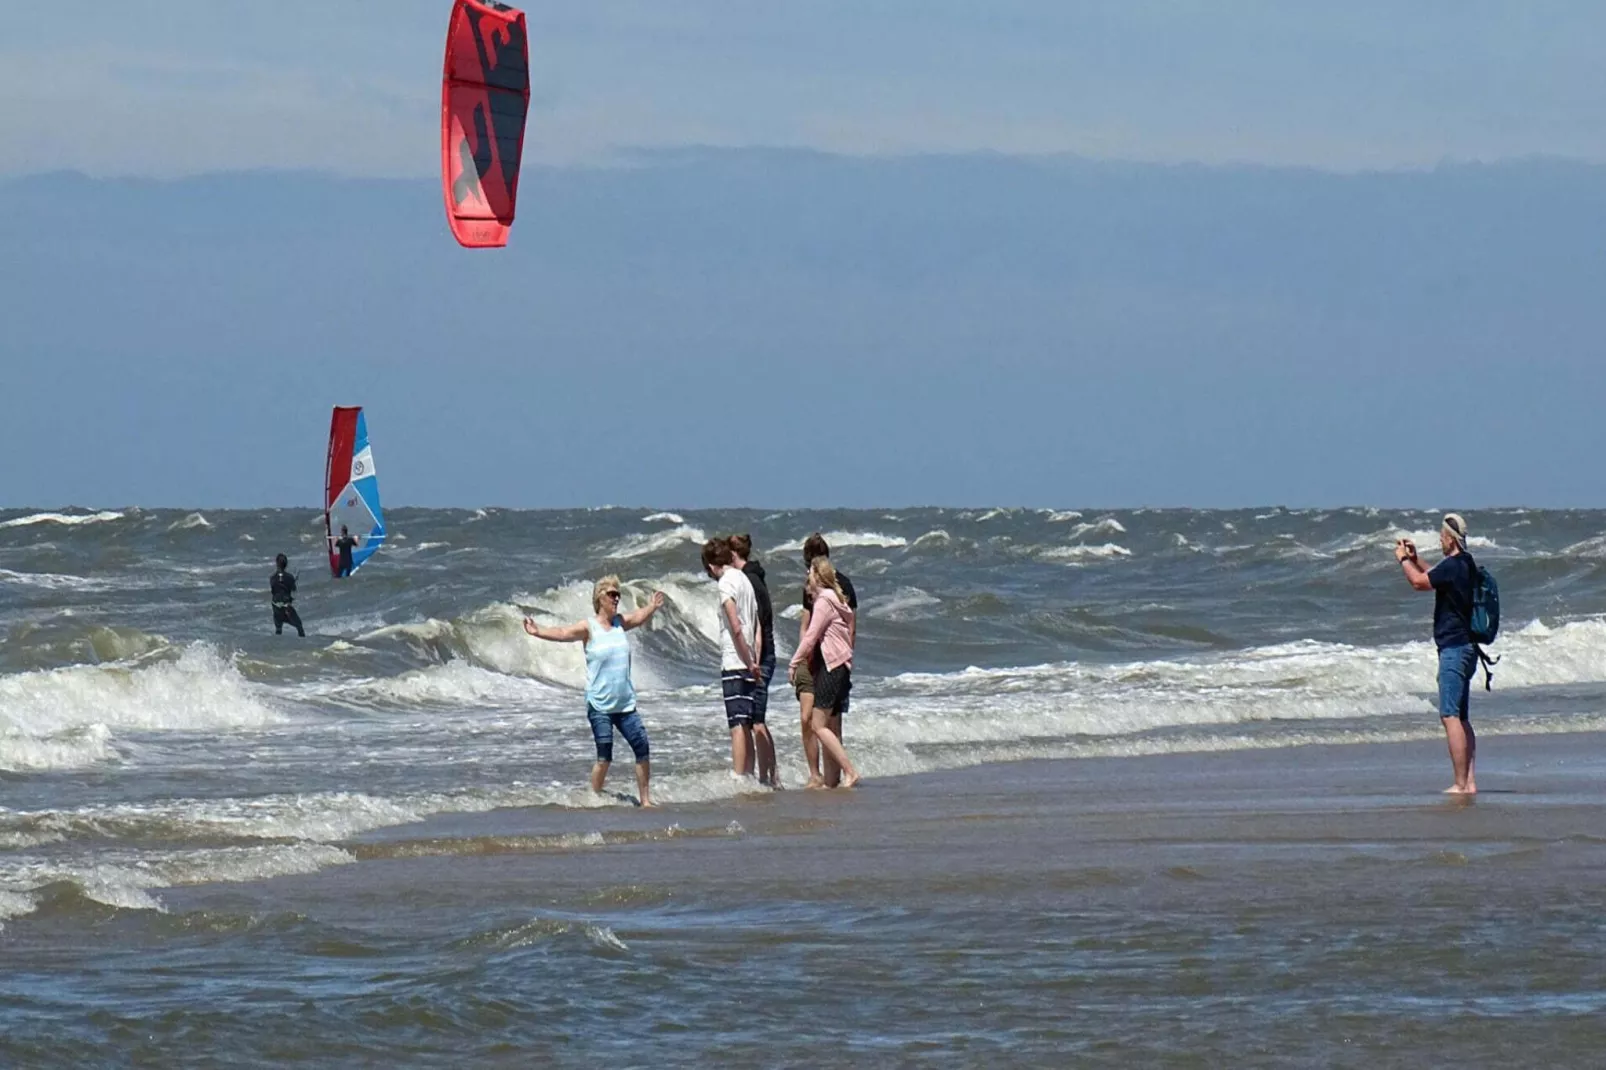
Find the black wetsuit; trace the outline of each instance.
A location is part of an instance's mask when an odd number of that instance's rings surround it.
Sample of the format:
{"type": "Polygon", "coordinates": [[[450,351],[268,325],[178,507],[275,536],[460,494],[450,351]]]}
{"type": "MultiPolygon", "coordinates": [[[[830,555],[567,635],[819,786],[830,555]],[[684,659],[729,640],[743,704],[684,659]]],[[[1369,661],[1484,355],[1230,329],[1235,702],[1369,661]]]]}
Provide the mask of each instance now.
{"type": "Polygon", "coordinates": [[[357,539],[347,534],[336,540],[335,545],[339,555],[337,578],[342,578],[350,576],[354,570],[353,551],[357,544],[357,539]]]}
{"type": "Polygon", "coordinates": [[[294,626],[299,636],[305,637],[304,628],[293,603],[296,580],[293,574],[284,569],[278,569],[271,575],[270,583],[275,634],[282,634],[283,626],[288,623],[294,626]]]}

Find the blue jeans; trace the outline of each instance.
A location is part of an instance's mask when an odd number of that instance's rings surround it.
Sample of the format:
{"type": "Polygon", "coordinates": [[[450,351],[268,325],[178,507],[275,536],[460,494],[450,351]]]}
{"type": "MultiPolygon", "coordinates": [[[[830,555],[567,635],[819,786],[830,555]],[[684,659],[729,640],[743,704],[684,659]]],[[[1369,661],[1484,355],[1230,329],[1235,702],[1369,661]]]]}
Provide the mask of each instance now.
{"type": "Polygon", "coordinates": [[[598,762],[612,762],[614,728],[619,730],[632,750],[636,761],[640,763],[649,761],[649,745],[646,730],[637,712],[633,710],[619,713],[603,713],[587,705],[587,716],[593,732],[598,762]]]}
{"type": "Polygon", "coordinates": [[[1438,653],[1439,659],[1438,679],[1439,695],[1439,713],[1441,718],[1454,717],[1464,719],[1469,716],[1469,697],[1471,681],[1475,675],[1478,662],[1476,648],[1470,644],[1441,648],[1438,653]]]}

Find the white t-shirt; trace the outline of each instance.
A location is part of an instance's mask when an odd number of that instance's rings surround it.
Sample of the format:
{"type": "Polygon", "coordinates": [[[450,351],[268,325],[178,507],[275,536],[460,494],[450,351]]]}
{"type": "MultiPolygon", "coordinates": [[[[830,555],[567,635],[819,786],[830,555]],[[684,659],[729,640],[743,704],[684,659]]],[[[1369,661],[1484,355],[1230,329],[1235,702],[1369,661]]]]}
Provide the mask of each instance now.
{"type": "Polygon", "coordinates": [[[746,670],[747,664],[740,655],[732,635],[724,606],[728,602],[734,602],[741,629],[750,651],[757,652],[756,627],[758,614],[756,596],[750,580],[742,571],[733,567],[726,567],[718,581],[719,597],[720,643],[722,659],[722,671],[746,670]]]}

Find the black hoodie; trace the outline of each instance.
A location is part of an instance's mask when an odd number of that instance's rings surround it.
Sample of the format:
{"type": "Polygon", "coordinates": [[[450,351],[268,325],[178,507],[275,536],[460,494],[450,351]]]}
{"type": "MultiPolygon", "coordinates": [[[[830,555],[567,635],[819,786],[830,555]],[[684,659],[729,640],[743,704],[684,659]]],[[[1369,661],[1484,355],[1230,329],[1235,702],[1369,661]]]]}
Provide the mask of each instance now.
{"type": "Polygon", "coordinates": [[[759,621],[762,628],[762,637],[760,660],[771,659],[775,657],[773,610],[771,599],[767,588],[765,571],[760,562],[750,559],[742,569],[752,584],[757,604],[759,621]]]}

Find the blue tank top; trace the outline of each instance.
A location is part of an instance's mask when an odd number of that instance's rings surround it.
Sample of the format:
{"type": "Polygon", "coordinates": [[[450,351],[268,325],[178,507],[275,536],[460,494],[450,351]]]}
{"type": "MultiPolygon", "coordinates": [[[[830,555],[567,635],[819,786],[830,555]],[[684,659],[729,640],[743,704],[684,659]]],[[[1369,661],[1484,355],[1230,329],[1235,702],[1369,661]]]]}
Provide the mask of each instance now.
{"type": "Polygon", "coordinates": [[[631,649],[622,616],[615,615],[610,630],[601,628],[595,618],[588,619],[589,638],[585,646],[586,668],[586,699],[589,706],[601,713],[627,713],[635,710],[635,696],[631,678],[631,649]]]}

